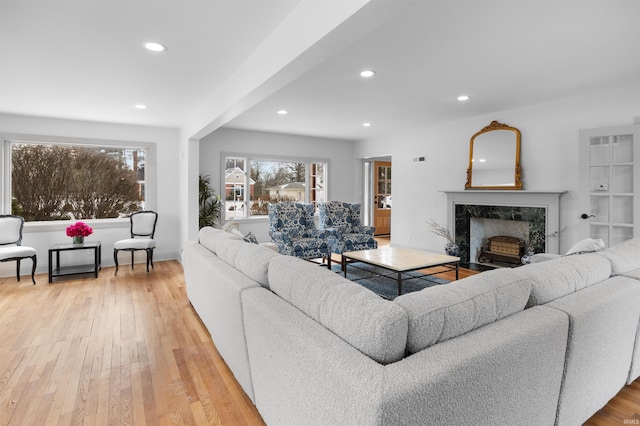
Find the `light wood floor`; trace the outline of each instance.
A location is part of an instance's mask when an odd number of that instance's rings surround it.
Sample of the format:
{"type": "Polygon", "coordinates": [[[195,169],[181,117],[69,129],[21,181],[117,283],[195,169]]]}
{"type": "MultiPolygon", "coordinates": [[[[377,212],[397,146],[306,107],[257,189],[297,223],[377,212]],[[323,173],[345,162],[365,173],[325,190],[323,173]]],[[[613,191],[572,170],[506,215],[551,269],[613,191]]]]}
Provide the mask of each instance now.
{"type": "Polygon", "coordinates": [[[156,262],[154,269],[148,276],[143,265],[136,265],[135,269],[121,265],[118,277],[113,276],[114,268],[104,268],[97,278],[77,279],[49,284],[45,273],[37,275],[35,287],[25,276],[18,285],[15,278],[0,278],[0,424],[23,425],[160,425],[167,424],[206,425],[264,425],[259,414],[235,380],[213,344],[209,335],[187,300],[182,267],[177,261],[156,262]]]}
{"type": "MultiPolygon", "coordinates": [[[[99,425],[103,424],[168,425],[260,425],[264,424],[258,412],[237,383],[213,344],[209,335],[187,300],[182,267],[177,261],[156,262],[155,269],[147,275],[143,265],[136,265],[135,271],[121,266],[119,276],[113,277],[113,268],[103,268],[98,278],[75,279],[48,284],[46,274],[36,275],[38,285],[32,286],[26,276],[18,284],[14,277],[0,279],[0,424],[21,425],[99,425]]],[[[634,424],[640,420],[640,380],[622,390],[609,404],[589,421],[587,425],[611,425],[634,424]]]]}

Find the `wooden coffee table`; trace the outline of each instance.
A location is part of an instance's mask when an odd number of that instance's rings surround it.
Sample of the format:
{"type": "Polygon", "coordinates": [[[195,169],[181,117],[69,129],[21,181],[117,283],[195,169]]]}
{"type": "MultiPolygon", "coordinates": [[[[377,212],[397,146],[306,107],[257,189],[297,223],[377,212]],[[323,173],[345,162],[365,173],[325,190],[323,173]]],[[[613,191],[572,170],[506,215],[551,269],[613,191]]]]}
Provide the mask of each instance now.
{"type": "Polygon", "coordinates": [[[403,273],[439,266],[445,268],[445,270],[423,275],[434,275],[452,270],[456,271],[456,280],[458,279],[459,265],[460,258],[443,254],[424,251],[415,249],[399,247],[385,247],[383,248],[342,253],[342,267],[345,278],[347,275],[347,265],[351,262],[356,261],[375,266],[397,273],[398,296],[402,290],[403,273]]]}

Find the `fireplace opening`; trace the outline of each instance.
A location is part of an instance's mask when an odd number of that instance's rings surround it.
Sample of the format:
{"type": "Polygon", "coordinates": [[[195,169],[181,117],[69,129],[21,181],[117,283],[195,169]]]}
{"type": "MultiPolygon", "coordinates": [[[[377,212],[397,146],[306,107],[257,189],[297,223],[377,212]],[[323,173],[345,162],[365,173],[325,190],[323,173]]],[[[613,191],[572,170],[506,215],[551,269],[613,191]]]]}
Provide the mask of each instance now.
{"type": "Polygon", "coordinates": [[[461,262],[468,267],[474,268],[478,265],[507,266],[516,266],[520,264],[516,259],[521,258],[521,254],[530,249],[537,253],[545,252],[546,209],[541,207],[493,206],[455,204],[455,239],[460,248],[461,262]],[[504,245],[505,239],[488,240],[495,237],[509,237],[505,240],[517,241],[517,253],[502,253],[508,256],[508,261],[498,260],[498,254],[501,250],[514,251],[513,247],[507,249],[504,245]],[[494,262],[482,262],[477,259],[487,260],[486,256],[480,256],[484,252],[494,252],[494,262]],[[499,246],[500,250],[491,250],[499,246]]]}
{"type": "Polygon", "coordinates": [[[495,262],[505,263],[509,265],[519,265],[524,254],[525,246],[526,245],[525,241],[517,237],[507,236],[494,236],[488,238],[488,242],[485,249],[482,248],[477,258],[478,263],[491,265],[495,262]]]}

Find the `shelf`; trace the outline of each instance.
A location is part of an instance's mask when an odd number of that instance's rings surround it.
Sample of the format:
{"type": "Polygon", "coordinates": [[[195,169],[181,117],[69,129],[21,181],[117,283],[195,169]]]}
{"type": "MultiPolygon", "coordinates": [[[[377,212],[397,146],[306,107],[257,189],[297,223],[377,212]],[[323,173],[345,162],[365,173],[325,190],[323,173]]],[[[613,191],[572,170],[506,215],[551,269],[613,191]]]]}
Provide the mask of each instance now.
{"type": "Polygon", "coordinates": [[[635,164],[632,162],[619,162],[615,163],[611,162],[613,163],[593,163],[589,164],[589,167],[601,167],[620,166],[632,166],[635,164]]]}
{"type": "Polygon", "coordinates": [[[95,265],[91,264],[84,265],[78,265],[61,267],[53,269],[52,273],[52,277],[64,276],[90,273],[94,274],[96,272],[95,265]]]}

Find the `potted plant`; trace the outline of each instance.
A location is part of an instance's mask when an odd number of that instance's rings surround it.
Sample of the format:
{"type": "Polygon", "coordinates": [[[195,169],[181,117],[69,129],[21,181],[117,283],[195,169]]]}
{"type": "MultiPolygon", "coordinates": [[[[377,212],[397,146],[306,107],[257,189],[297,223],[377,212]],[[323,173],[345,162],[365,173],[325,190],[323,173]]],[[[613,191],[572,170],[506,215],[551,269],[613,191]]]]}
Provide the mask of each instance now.
{"type": "Polygon", "coordinates": [[[66,235],[73,238],[73,245],[84,244],[84,238],[92,234],[93,233],[93,229],[85,223],[81,221],[79,221],[74,224],[67,227],[66,230],[66,235]]]}
{"type": "Polygon", "coordinates": [[[210,180],[209,176],[205,176],[199,175],[199,229],[200,229],[206,226],[210,226],[215,227],[219,218],[223,203],[220,196],[215,194],[214,190],[210,185],[210,180]]]}
{"type": "Polygon", "coordinates": [[[447,255],[452,256],[458,256],[459,252],[459,247],[455,242],[451,234],[447,228],[434,221],[433,219],[430,219],[426,222],[429,227],[430,232],[435,234],[446,239],[447,241],[444,248],[447,255]]]}

